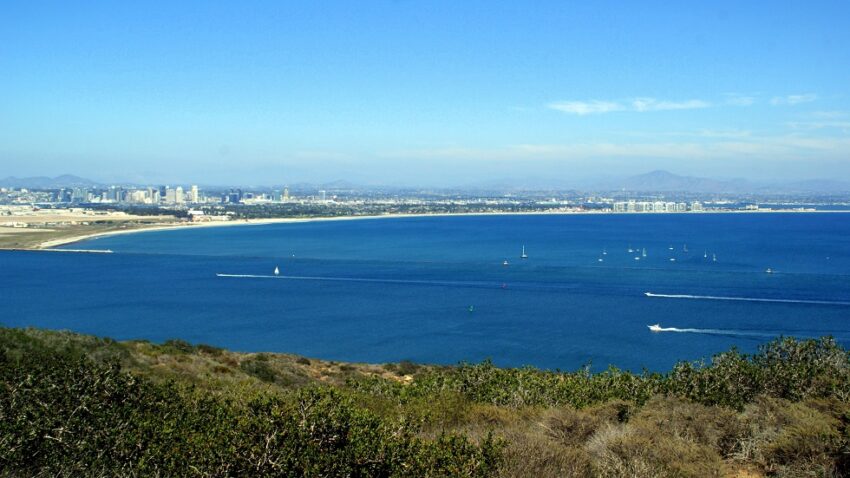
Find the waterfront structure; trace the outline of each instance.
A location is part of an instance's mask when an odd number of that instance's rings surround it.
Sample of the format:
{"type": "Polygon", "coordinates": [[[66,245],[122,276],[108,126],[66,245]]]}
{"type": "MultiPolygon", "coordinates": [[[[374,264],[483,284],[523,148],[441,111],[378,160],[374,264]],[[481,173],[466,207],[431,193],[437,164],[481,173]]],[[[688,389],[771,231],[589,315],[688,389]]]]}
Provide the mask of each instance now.
{"type": "Polygon", "coordinates": [[[663,212],[667,213],[676,212],[701,211],[703,210],[701,203],[697,202],[693,202],[689,209],[688,204],[683,202],[641,201],[630,200],[628,201],[622,201],[614,202],[612,206],[612,211],[616,213],[649,212],[663,212]]]}

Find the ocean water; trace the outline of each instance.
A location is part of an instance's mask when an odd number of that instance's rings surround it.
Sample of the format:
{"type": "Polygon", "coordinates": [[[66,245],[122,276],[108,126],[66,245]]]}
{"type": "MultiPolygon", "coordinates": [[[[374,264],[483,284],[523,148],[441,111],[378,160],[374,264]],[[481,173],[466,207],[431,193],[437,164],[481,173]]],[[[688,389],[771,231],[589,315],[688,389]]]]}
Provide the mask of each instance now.
{"type": "Polygon", "coordinates": [[[750,352],[775,336],[817,337],[830,334],[845,345],[850,344],[850,213],[766,214],[594,215],[522,215],[367,219],[147,232],[94,239],[66,248],[112,249],[114,254],[0,252],[1,325],[65,329],[123,339],[163,340],[176,338],[243,351],[289,352],[331,360],[377,362],[406,360],[446,364],[490,358],[499,365],[571,370],[589,364],[597,371],[610,365],[633,370],[666,370],[678,360],[696,360],[735,347],[750,352]],[[650,324],[660,324],[663,332],[650,332],[650,324]],[[529,258],[519,259],[524,244],[529,258]]]}

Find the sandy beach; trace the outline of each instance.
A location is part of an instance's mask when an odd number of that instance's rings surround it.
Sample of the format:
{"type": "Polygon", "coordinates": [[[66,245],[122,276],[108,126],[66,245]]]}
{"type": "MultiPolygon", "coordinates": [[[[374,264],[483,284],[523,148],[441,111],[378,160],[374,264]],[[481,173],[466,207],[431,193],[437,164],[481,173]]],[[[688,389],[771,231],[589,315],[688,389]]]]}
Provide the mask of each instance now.
{"type": "Polygon", "coordinates": [[[426,217],[469,216],[514,215],[599,214],[595,212],[527,212],[523,213],[501,212],[491,213],[445,213],[423,214],[394,214],[374,215],[289,218],[251,219],[211,222],[159,224],[154,224],[123,230],[94,233],[49,240],[41,243],[35,250],[52,248],[75,243],[100,237],[158,231],[219,227],[252,226],[287,223],[302,223],[309,222],[359,220],[405,218],[426,217]]]}

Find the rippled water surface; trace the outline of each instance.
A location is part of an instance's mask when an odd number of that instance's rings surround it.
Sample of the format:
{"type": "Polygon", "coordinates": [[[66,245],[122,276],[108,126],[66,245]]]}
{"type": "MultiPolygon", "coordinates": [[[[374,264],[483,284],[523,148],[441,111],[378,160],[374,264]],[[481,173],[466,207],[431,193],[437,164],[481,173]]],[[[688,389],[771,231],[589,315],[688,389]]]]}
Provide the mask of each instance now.
{"type": "Polygon", "coordinates": [[[573,369],[579,366],[666,369],[680,359],[697,359],[736,346],[747,351],[780,334],[813,337],[830,334],[846,345],[850,342],[850,213],[807,214],[554,215],[437,217],[335,221],[150,232],[94,239],[68,248],[112,249],[114,254],[0,252],[1,325],[68,329],[122,339],[141,338],[159,341],[175,337],[246,351],[279,351],[337,360],[379,362],[406,360],[446,364],[490,358],[501,365],[573,369]],[[647,325],[660,324],[661,332],[651,332],[647,325]],[[519,258],[524,244],[529,258],[519,258]]]}

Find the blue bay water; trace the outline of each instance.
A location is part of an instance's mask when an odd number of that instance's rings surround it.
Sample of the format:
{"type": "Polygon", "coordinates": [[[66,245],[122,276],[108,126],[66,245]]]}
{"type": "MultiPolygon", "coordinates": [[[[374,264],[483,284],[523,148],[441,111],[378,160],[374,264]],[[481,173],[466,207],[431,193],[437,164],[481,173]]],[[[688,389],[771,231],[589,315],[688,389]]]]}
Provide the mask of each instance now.
{"type": "Polygon", "coordinates": [[[779,334],[812,337],[832,335],[847,346],[850,336],[850,213],[804,214],[524,215],[372,219],[158,231],[100,238],[66,247],[114,250],[114,254],[0,252],[0,285],[4,307],[0,325],[65,329],[123,339],[164,340],[175,337],[244,351],[287,352],[333,360],[380,362],[404,360],[447,364],[491,358],[498,365],[574,369],[590,362],[597,371],[611,364],[623,368],[665,370],[679,360],[696,360],[736,346],[748,352],[779,334]],[[657,323],[679,331],[652,333],[646,326],[657,323]],[[646,297],[647,293],[719,299],[646,297]],[[530,258],[518,258],[524,244],[530,258]]]}

